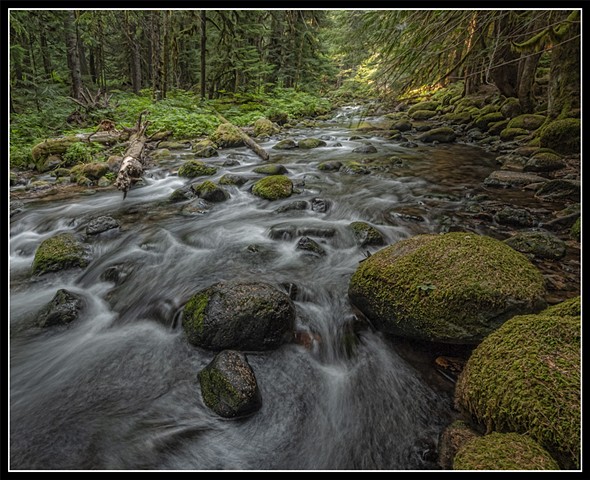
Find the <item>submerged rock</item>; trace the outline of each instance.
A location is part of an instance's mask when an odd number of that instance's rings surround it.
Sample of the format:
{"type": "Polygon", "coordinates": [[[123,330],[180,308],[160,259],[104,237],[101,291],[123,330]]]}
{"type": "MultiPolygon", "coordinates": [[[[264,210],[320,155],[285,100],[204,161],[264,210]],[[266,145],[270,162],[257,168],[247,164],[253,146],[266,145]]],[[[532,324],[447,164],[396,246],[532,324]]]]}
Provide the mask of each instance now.
{"type": "Polygon", "coordinates": [[[232,350],[224,350],[216,355],[210,364],[200,371],[198,377],[200,383],[203,402],[216,413],[222,417],[229,418],[241,417],[252,414],[260,409],[262,404],[261,396],[255,375],[244,353],[232,350]]]}
{"type": "Polygon", "coordinates": [[[498,170],[491,173],[484,181],[484,185],[494,187],[501,187],[505,188],[510,187],[523,187],[530,184],[541,183],[547,182],[548,179],[534,174],[510,171],[502,170],[498,170]]]}
{"type": "Polygon", "coordinates": [[[58,325],[66,325],[77,319],[85,304],[82,296],[65,289],[59,289],[53,298],[37,315],[37,325],[42,328],[58,325]]]}
{"type": "Polygon", "coordinates": [[[296,249],[298,250],[302,250],[307,253],[318,257],[323,256],[327,253],[325,251],[316,241],[306,236],[299,238],[301,239],[297,242],[296,249]]]}
{"type": "Polygon", "coordinates": [[[451,344],[476,344],[513,315],[537,311],[545,305],[543,298],[545,291],[543,277],[525,256],[515,251],[499,240],[471,233],[455,232],[442,235],[418,235],[383,248],[362,262],[350,279],[348,294],[353,304],[368,317],[376,328],[400,336],[451,344]]]}
{"type": "Polygon", "coordinates": [[[276,240],[291,240],[297,236],[309,236],[325,238],[333,237],[337,231],[333,227],[329,227],[321,224],[301,225],[297,225],[286,223],[280,223],[282,224],[273,225],[269,231],[269,238],[276,240]]]}
{"type": "Polygon", "coordinates": [[[213,350],[221,350],[231,348],[258,351],[274,349],[283,343],[292,339],[295,316],[295,308],[289,297],[269,284],[260,283],[220,282],[197,292],[189,300],[184,307],[182,323],[190,344],[213,350]]]}
{"type": "Polygon", "coordinates": [[[289,203],[280,207],[276,209],[276,213],[283,213],[287,211],[291,211],[296,210],[296,211],[305,210],[309,208],[309,205],[307,201],[302,200],[298,200],[289,203]]]}

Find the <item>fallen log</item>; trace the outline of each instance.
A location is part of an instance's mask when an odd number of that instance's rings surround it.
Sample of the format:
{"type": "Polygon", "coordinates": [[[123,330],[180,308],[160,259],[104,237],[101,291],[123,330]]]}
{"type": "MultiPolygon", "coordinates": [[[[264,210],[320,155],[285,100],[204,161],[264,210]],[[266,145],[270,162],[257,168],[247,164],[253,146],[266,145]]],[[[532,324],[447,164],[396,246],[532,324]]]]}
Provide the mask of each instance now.
{"type": "MultiPolygon", "coordinates": [[[[238,127],[236,125],[235,129],[236,128],[245,144],[261,158],[262,160],[267,161],[270,159],[269,153],[259,145],[249,136],[238,127]]],[[[222,122],[234,125],[225,118],[217,112],[215,112],[218,117],[222,122]]]]}
{"type": "Polygon", "coordinates": [[[123,156],[123,159],[116,179],[114,185],[117,189],[122,190],[124,194],[123,199],[125,199],[130,187],[142,177],[144,168],[143,159],[143,150],[148,139],[145,134],[146,129],[150,122],[146,121],[142,123],[142,116],[149,113],[145,111],[140,114],[129,140],[129,145],[123,156]]]}

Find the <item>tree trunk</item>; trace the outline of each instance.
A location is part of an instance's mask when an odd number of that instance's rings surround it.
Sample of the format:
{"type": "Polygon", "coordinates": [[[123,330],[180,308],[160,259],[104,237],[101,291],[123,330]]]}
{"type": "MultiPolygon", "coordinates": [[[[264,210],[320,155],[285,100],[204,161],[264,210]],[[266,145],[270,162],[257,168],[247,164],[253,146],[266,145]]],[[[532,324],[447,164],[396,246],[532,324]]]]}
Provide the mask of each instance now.
{"type": "Polygon", "coordinates": [[[205,99],[206,93],[206,45],[207,41],[206,30],[206,11],[202,10],[200,14],[201,35],[200,56],[200,89],[201,99],[205,99]]]}
{"type": "Polygon", "coordinates": [[[543,52],[541,52],[527,56],[521,60],[521,66],[519,74],[518,89],[518,97],[523,113],[531,113],[534,111],[535,101],[533,95],[533,87],[535,80],[535,76],[538,63],[543,52]]]}
{"type": "Polygon", "coordinates": [[[114,183],[115,187],[124,193],[123,199],[125,199],[128,192],[131,186],[140,179],[143,174],[143,167],[142,156],[144,147],[148,139],[144,134],[149,124],[148,120],[142,123],[142,116],[148,112],[144,111],[140,115],[137,121],[134,131],[130,137],[129,142],[129,146],[125,152],[123,158],[117,177],[114,183]]]}
{"type": "Polygon", "coordinates": [[[162,55],[160,38],[161,34],[160,29],[160,11],[151,11],[151,37],[150,41],[152,53],[151,63],[152,69],[152,91],[153,99],[157,101],[162,99],[162,70],[161,57],[162,55]]]}
{"type": "Polygon", "coordinates": [[[66,38],[67,58],[70,69],[72,92],[72,97],[78,100],[82,100],[82,80],[80,68],[80,61],[78,49],[75,25],[75,12],[71,10],[65,13],[64,24],[66,38]]]}
{"type": "MultiPolygon", "coordinates": [[[[236,127],[239,132],[241,137],[245,144],[259,156],[262,160],[267,161],[270,159],[270,156],[266,150],[265,150],[259,145],[250,137],[245,133],[238,127],[236,127]]],[[[232,124],[227,119],[217,112],[216,113],[217,117],[223,122],[225,123],[232,124]]]]}
{"type": "Polygon", "coordinates": [[[494,22],[494,26],[496,37],[495,42],[497,42],[491,59],[492,65],[489,74],[494,84],[498,89],[501,95],[508,97],[515,97],[517,93],[518,67],[517,62],[511,62],[519,57],[512,51],[510,45],[502,40],[509,35],[512,27],[509,17],[504,16],[494,22]]]}

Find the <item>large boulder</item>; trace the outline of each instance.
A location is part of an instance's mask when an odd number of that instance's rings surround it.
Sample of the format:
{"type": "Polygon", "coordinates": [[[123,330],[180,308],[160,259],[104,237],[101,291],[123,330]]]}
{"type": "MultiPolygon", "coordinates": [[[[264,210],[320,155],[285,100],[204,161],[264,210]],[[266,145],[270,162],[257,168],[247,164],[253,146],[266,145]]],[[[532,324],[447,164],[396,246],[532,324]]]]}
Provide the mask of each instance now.
{"type": "Polygon", "coordinates": [[[199,372],[198,377],[201,388],[202,397],[205,404],[220,416],[228,418],[242,417],[253,413],[260,409],[262,404],[261,397],[256,378],[252,369],[243,353],[231,350],[224,350],[216,355],[209,365],[199,372]]]}
{"type": "Polygon", "coordinates": [[[189,160],[184,163],[178,170],[178,175],[182,177],[193,178],[200,176],[209,176],[214,175],[217,171],[216,167],[208,165],[203,162],[196,160],[189,160]]]}
{"type": "Polygon", "coordinates": [[[560,120],[555,120],[542,129],[540,137],[540,146],[552,149],[558,153],[566,155],[580,152],[581,123],[579,119],[567,118],[560,120]]]}
{"type": "Polygon", "coordinates": [[[549,453],[530,437],[515,433],[494,433],[488,435],[477,437],[469,441],[458,451],[453,463],[453,470],[559,470],[559,466],[549,453]]]}
{"type": "Polygon", "coordinates": [[[32,266],[33,273],[40,275],[46,273],[76,267],[84,267],[88,265],[90,259],[88,249],[80,242],[76,236],[70,233],[62,233],[49,238],[43,241],[36,250],[32,266]]]}
{"type": "Polygon", "coordinates": [[[221,187],[210,181],[206,181],[197,185],[191,185],[191,188],[196,195],[200,198],[209,202],[222,202],[230,198],[229,194],[226,190],[221,187]]]}
{"type": "Polygon", "coordinates": [[[328,144],[324,141],[316,138],[310,138],[307,138],[299,140],[297,144],[298,148],[303,149],[310,149],[327,146],[326,145],[328,144]]]}
{"type": "Polygon", "coordinates": [[[436,141],[442,143],[450,143],[454,141],[456,137],[456,135],[453,129],[449,127],[440,127],[438,128],[432,129],[418,137],[418,140],[428,143],[436,141]]]}
{"type": "Polygon", "coordinates": [[[271,175],[257,181],[252,188],[252,193],[255,195],[268,200],[275,200],[289,197],[293,192],[293,183],[286,175],[271,175]]]}
{"type": "Polygon", "coordinates": [[[254,122],[254,136],[258,137],[261,136],[270,136],[275,134],[280,131],[279,127],[273,123],[273,122],[266,118],[260,118],[254,122]]]}
{"type": "Polygon", "coordinates": [[[493,238],[472,233],[453,232],[442,235],[419,235],[383,248],[361,263],[351,278],[348,292],[352,303],[368,317],[376,327],[386,332],[406,337],[452,344],[476,344],[513,315],[534,312],[544,307],[544,281],[540,273],[525,256],[493,238]]]}
{"type": "Polygon", "coordinates": [[[453,461],[459,449],[469,441],[481,435],[472,429],[463,420],[456,420],[444,429],[440,436],[438,444],[438,453],[437,464],[444,470],[451,470],[453,466],[453,461]]]}
{"type": "Polygon", "coordinates": [[[274,349],[292,337],[295,317],[295,308],[289,297],[284,293],[265,283],[220,282],[195,293],[186,304],[183,310],[182,324],[190,343],[197,346],[213,350],[234,349],[257,351],[274,349]]]}
{"type": "Polygon", "coordinates": [[[85,304],[82,296],[66,289],[59,289],[51,301],[44,307],[40,311],[37,315],[37,325],[42,328],[60,325],[66,325],[70,323],[78,317],[85,304]]]}
{"type": "Polygon", "coordinates": [[[520,315],[509,320],[497,330],[486,337],[472,353],[456,384],[454,405],[490,431],[510,431],[527,434],[553,455],[562,468],[579,468],[580,461],[581,405],[581,354],[580,350],[581,326],[579,300],[572,299],[564,306],[553,306],[536,315],[520,315]]]}
{"type": "Polygon", "coordinates": [[[219,147],[224,148],[240,147],[245,145],[241,132],[238,127],[229,123],[222,123],[210,137],[211,141],[219,147]]]}

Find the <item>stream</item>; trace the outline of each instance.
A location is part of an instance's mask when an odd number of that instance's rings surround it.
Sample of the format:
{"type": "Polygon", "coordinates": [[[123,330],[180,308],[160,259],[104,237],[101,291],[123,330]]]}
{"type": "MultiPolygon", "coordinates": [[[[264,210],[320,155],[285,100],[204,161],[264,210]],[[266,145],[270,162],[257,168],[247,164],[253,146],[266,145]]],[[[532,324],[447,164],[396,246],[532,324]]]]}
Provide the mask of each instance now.
{"type": "MultiPolygon", "coordinates": [[[[198,179],[180,178],[174,173],[183,162],[194,157],[190,149],[171,152],[171,156],[151,164],[144,183],[131,189],[126,199],[113,188],[64,200],[32,200],[10,222],[10,459],[11,469],[106,470],[435,470],[438,435],[456,416],[452,402],[452,384],[438,376],[429,362],[400,342],[370,328],[358,329],[352,353],[344,338],[356,319],[347,295],[348,281],[361,260],[381,246],[359,247],[348,224],[361,220],[378,227],[389,245],[412,235],[466,229],[504,239],[495,223],[475,214],[484,194],[488,201],[540,209],[530,190],[485,188],[482,181],[498,167],[494,154],[468,144],[401,146],[400,142],[364,133],[364,139],[349,140],[360,111],[349,106],[315,127],[297,127],[288,132],[289,138],[323,138],[328,146],[314,149],[272,150],[281,135],[259,143],[275,161],[285,166],[299,193],[273,203],[250,194],[249,187],[262,176],[251,171],[263,162],[246,147],[226,149],[206,162],[219,167],[213,181],[230,172],[250,179],[241,187],[225,186],[232,198],[208,206],[194,201],[167,203],[172,191],[198,179]],[[234,420],[221,419],[203,404],[197,373],[213,359],[215,353],[189,345],[179,320],[181,309],[193,293],[217,281],[263,281],[294,294],[297,330],[310,333],[311,345],[289,343],[272,352],[247,354],[261,390],[262,408],[250,417],[234,420]],[[93,257],[88,267],[31,277],[30,269],[36,249],[42,241],[60,232],[84,233],[89,221],[104,214],[119,220],[120,228],[86,238],[93,257]],[[62,287],[82,295],[86,303],[83,315],[67,327],[34,328],[35,315],[62,287]],[[327,255],[317,258],[295,248],[299,238],[271,234],[278,224],[312,229],[327,255]],[[370,175],[318,170],[319,162],[336,161],[369,162],[370,175]],[[312,209],[276,211],[296,200],[307,200],[312,209]],[[366,140],[377,148],[377,153],[365,154],[352,152],[366,140]]],[[[544,216],[563,207],[559,204],[543,205],[544,216]]]]}

